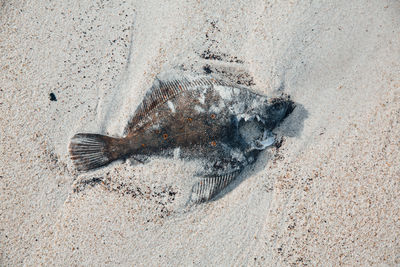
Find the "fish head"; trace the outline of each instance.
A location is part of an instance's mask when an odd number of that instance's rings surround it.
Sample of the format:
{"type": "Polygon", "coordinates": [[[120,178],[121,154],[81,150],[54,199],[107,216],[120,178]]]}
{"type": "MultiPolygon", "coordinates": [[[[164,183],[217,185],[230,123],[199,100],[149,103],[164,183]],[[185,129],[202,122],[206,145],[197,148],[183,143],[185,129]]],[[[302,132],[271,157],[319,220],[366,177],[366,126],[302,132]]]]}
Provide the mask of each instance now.
{"type": "Polygon", "coordinates": [[[261,122],[262,120],[267,130],[271,131],[275,128],[294,110],[295,106],[294,102],[289,99],[290,98],[284,97],[286,98],[276,98],[271,100],[270,104],[265,107],[264,112],[261,116],[261,122]]]}
{"type": "Polygon", "coordinates": [[[257,103],[251,105],[242,113],[237,115],[236,119],[238,127],[239,134],[242,140],[250,150],[262,150],[269,146],[273,145],[275,142],[275,138],[272,130],[278,126],[295,108],[295,104],[287,97],[280,97],[282,98],[277,98],[267,101],[257,101],[257,103]]]}

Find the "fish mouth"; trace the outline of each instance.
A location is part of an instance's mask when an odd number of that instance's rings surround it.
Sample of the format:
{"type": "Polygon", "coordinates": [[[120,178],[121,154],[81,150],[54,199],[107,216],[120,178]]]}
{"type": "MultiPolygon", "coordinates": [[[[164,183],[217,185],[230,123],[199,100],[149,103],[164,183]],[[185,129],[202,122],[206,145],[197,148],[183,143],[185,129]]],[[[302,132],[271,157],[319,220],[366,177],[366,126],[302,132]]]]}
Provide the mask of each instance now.
{"type": "Polygon", "coordinates": [[[267,124],[265,119],[258,115],[253,115],[249,116],[247,115],[243,115],[238,118],[238,124],[239,134],[244,142],[245,142],[247,146],[249,151],[254,150],[263,150],[268,147],[273,145],[275,142],[275,137],[273,133],[268,129],[267,124]]]}

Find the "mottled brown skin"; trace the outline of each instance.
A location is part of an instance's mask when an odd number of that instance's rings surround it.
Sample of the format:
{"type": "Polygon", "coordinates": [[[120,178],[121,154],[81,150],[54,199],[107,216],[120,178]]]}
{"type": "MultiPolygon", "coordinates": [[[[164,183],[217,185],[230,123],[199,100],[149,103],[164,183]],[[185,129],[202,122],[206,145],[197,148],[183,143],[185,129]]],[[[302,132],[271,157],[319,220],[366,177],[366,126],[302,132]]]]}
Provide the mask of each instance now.
{"type": "MultiPolygon", "coordinates": [[[[185,92],[171,100],[176,108],[175,112],[172,112],[166,103],[159,106],[150,113],[148,121],[139,128],[129,132],[127,136],[121,140],[120,155],[125,153],[128,155],[152,155],[159,154],[163,151],[167,152],[175,148],[188,149],[197,149],[197,154],[206,153],[206,151],[216,149],[218,144],[226,139],[229,133],[230,127],[230,123],[227,117],[220,118],[227,115],[224,113],[217,114],[205,111],[204,113],[194,114],[192,108],[194,104],[202,105],[197,99],[196,92],[185,92]],[[159,129],[152,129],[155,122],[160,124],[159,129]]],[[[207,94],[208,101],[214,101],[218,97],[207,94]]]]}

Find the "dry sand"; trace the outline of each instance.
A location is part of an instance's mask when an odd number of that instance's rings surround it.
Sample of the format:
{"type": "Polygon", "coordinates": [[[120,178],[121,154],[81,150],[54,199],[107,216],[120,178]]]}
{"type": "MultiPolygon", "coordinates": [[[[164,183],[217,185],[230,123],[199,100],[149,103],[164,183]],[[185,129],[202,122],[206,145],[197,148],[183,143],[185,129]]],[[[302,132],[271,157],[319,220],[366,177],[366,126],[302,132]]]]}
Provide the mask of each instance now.
{"type": "Polygon", "coordinates": [[[331,3],[301,2],[227,1],[121,1],[0,1],[0,57],[0,266],[62,266],[259,265],[400,265],[400,5],[398,1],[335,1],[331,3]],[[124,126],[157,73],[181,64],[190,69],[199,69],[206,64],[219,68],[243,69],[253,76],[253,90],[271,96],[284,90],[299,106],[276,132],[285,139],[280,149],[269,149],[262,153],[258,161],[214,201],[187,212],[181,211],[187,181],[195,168],[194,164],[177,160],[156,159],[145,165],[118,162],[97,171],[81,174],[75,171],[68,157],[67,146],[72,134],[83,131],[121,135],[124,126]],[[200,57],[206,50],[223,56],[223,60],[208,61],[200,57]],[[58,101],[50,101],[49,93],[53,93],[58,101]]]}

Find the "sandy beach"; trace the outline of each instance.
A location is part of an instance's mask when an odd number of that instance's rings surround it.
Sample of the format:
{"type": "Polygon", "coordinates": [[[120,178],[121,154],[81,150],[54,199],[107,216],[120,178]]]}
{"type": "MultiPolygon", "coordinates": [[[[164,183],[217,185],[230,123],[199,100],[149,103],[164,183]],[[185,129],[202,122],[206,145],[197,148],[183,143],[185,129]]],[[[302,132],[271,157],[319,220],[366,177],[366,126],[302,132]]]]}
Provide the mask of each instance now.
{"type": "Polygon", "coordinates": [[[0,1],[0,266],[353,266],[400,265],[400,3],[396,1],[334,1],[329,3],[309,1],[158,1],[0,1]],[[211,202],[200,204],[188,211],[182,211],[197,164],[179,159],[155,158],[144,164],[132,161],[117,161],[103,168],[88,172],[77,172],[69,158],[68,145],[73,134],[84,132],[121,136],[128,121],[158,74],[176,67],[198,71],[208,68],[214,73],[230,70],[240,73],[252,91],[269,96],[288,94],[297,106],[290,116],[273,132],[284,140],[279,148],[271,147],[262,152],[257,160],[211,202]]]}

